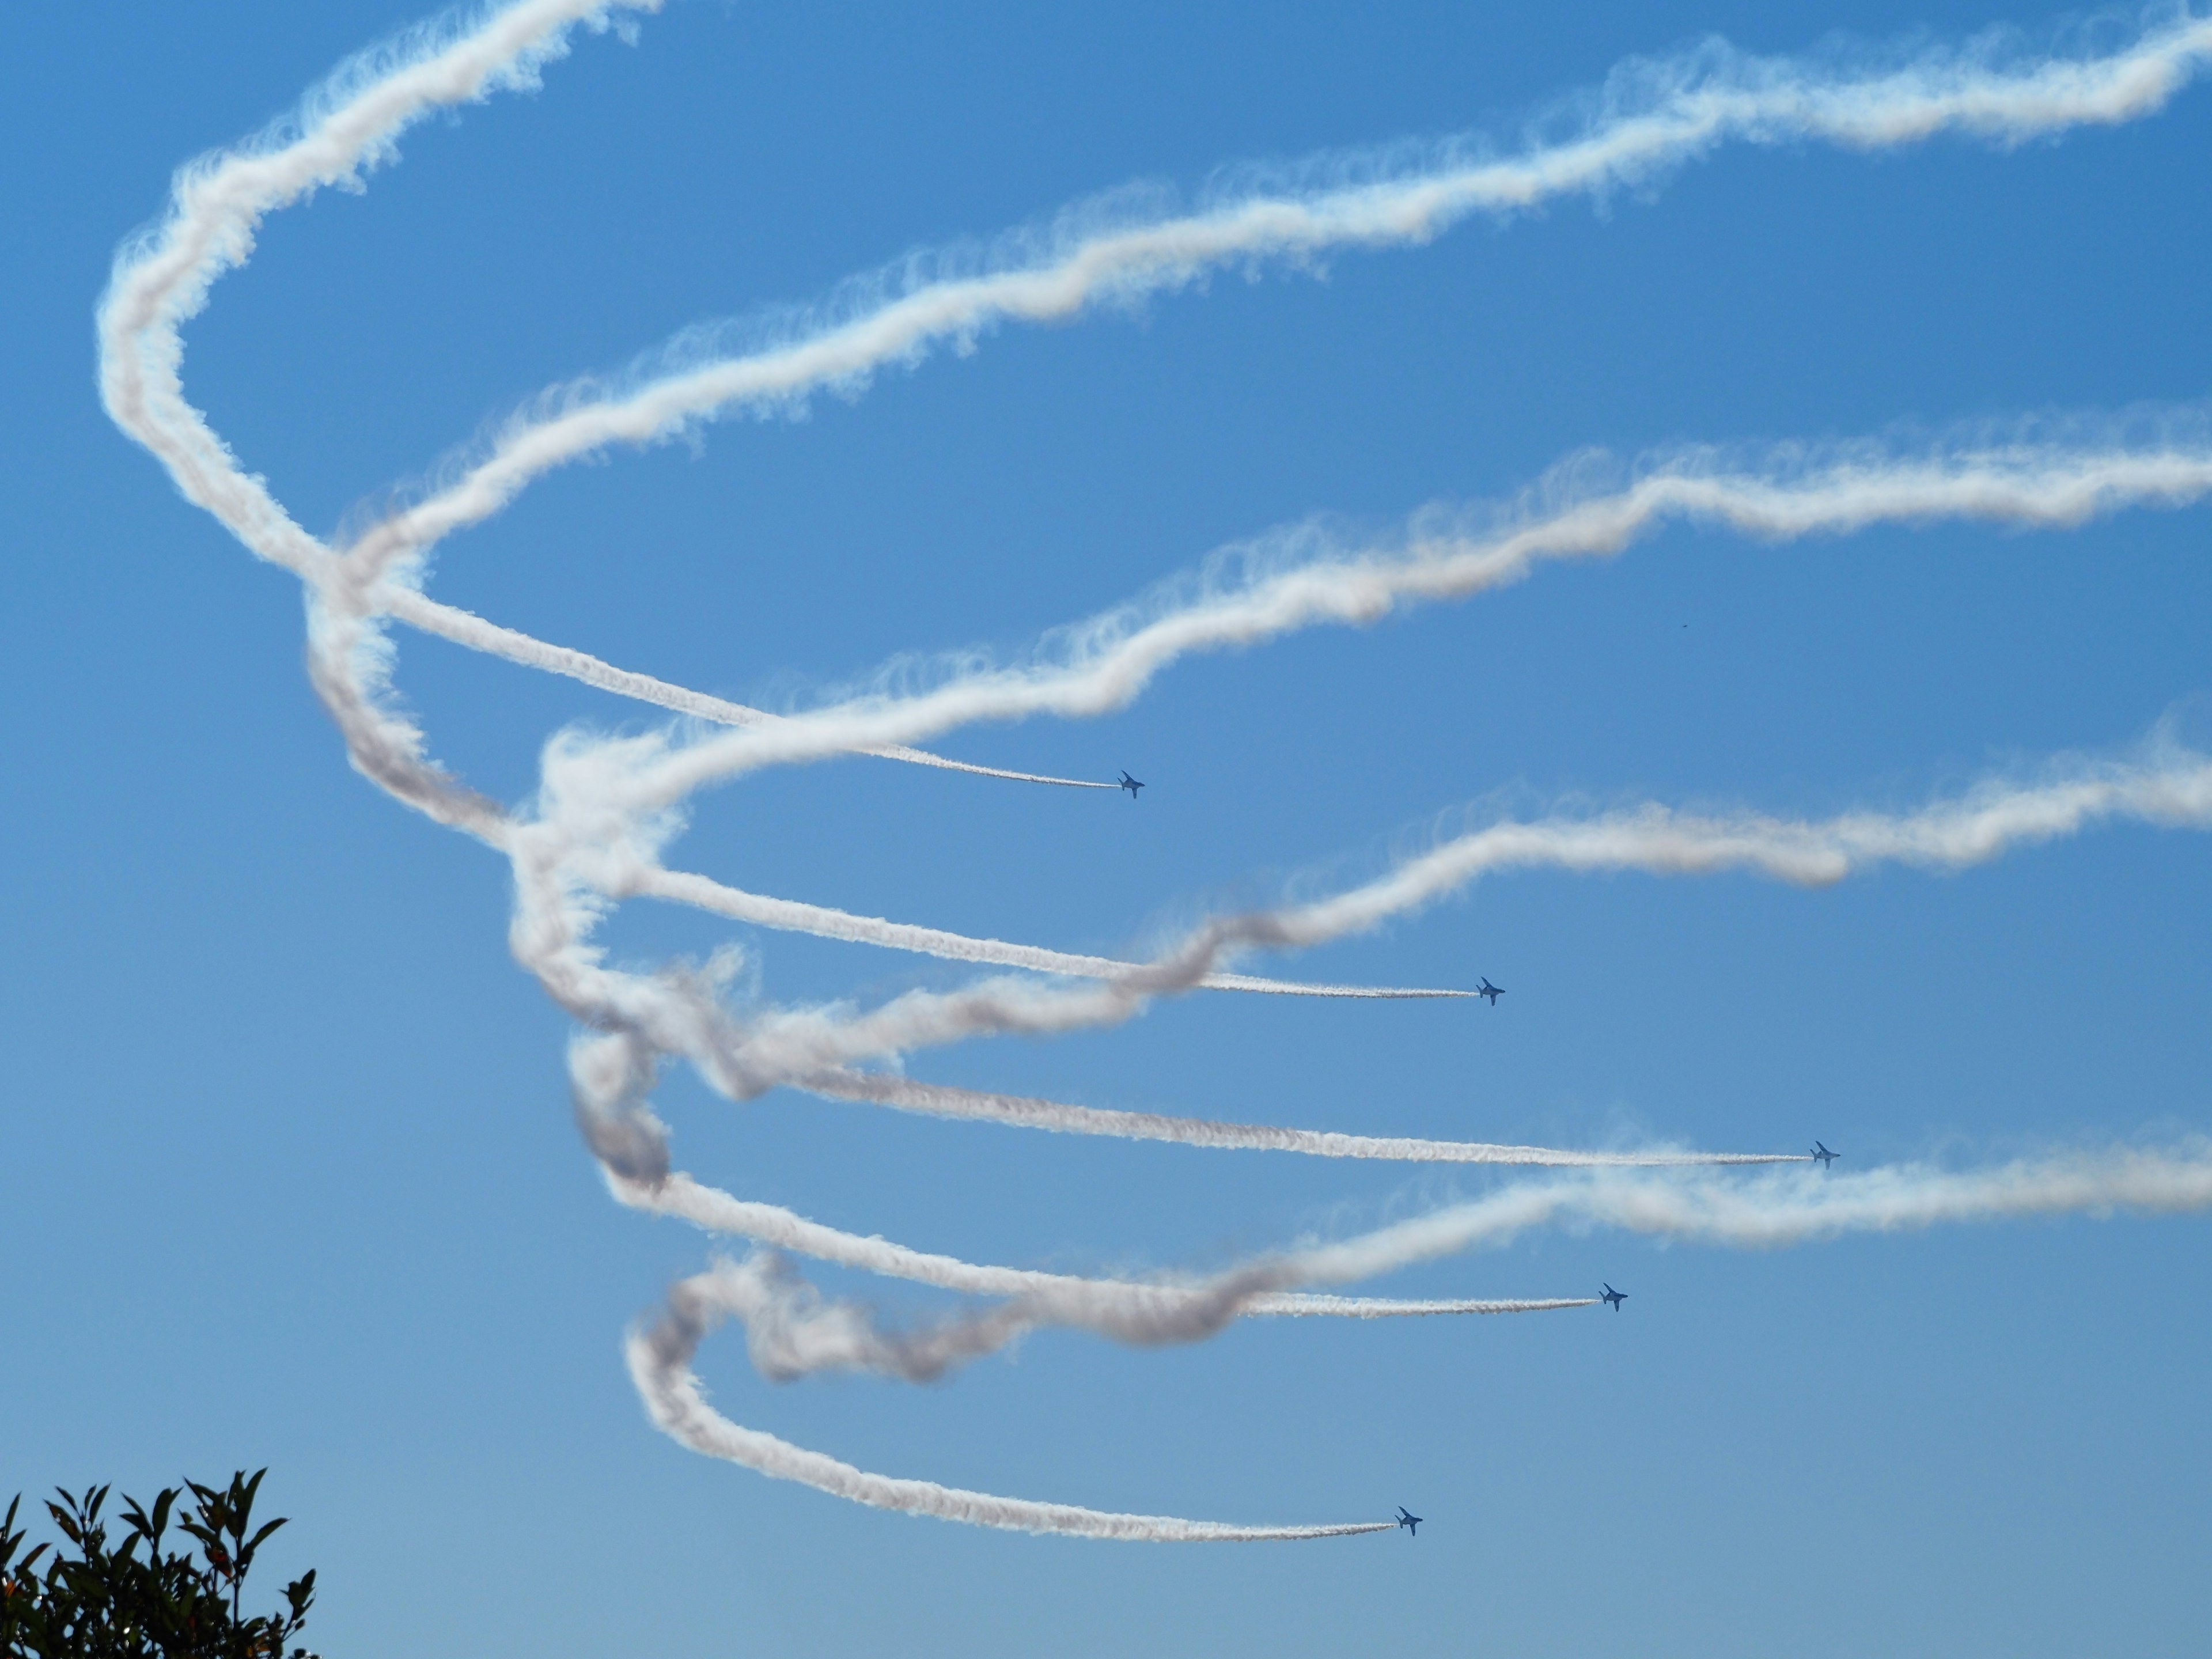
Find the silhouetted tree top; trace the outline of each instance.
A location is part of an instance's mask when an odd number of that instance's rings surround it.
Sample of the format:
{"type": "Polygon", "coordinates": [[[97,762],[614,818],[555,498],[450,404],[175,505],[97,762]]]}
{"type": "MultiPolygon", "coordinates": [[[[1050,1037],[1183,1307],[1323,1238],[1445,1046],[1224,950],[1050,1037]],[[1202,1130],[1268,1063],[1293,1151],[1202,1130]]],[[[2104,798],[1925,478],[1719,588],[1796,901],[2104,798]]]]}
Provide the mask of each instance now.
{"type": "MultiPolygon", "coordinates": [[[[287,1659],[285,1645],[301,1630],[313,1598],[315,1574],[311,1571],[284,1588],[283,1610],[248,1619],[242,1616],[242,1583],[260,1546],[286,1522],[283,1517],[254,1526],[251,1513],[264,1471],[235,1474],[226,1489],[191,1483],[161,1492],[149,1509],[126,1496],[121,1503],[119,1545],[112,1545],[105,1509],[110,1487],[88,1487],[78,1496],[62,1489],[45,1507],[65,1541],[61,1547],[41,1542],[24,1551],[26,1534],[15,1526],[20,1495],[0,1520],[0,1659],[287,1659]],[[172,1520],[191,1543],[185,1550],[164,1552],[172,1520]]],[[[294,1648],[289,1659],[316,1659],[303,1648],[294,1648]]]]}

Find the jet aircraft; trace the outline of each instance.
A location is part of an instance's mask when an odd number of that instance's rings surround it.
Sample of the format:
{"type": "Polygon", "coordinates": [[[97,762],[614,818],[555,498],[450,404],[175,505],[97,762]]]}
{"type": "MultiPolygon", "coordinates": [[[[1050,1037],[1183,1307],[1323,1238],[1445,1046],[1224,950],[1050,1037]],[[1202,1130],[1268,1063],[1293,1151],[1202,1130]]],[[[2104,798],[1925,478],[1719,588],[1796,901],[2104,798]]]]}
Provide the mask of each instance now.
{"type": "Polygon", "coordinates": [[[1504,994],[1504,988],[1494,987],[1486,977],[1482,978],[1475,994],[1487,999],[1494,1008],[1498,998],[1504,994]]]}
{"type": "Polygon", "coordinates": [[[1118,787],[1127,789],[1134,799],[1138,798],[1138,793],[1142,787],[1146,787],[1144,783],[1131,777],[1124,769],[1120,775],[1118,787]]]}
{"type": "Polygon", "coordinates": [[[1604,1293],[1600,1299],[1610,1305],[1616,1313],[1620,1310],[1620,1304],[1626,1299],[1627,1294],[1615,1291],[1607,1282],[1604,1286],[1604,1293]]]}
{"type": "Polygon", "coordinates": [[[1840,1155],[1826,1148],[1824,1144],[1816,1139],[1811,1157],[1822,1164],[1824,1170],[1840,1155]]]}
{"type": "Polygon", "coordinates": [[[1407,1529],[1412,1535],[1418,1537],[1418,1527],[1425,1518],[1411,1515],[1401,1504],[1398,1512],[1397,1526],[1407,1529]]]}

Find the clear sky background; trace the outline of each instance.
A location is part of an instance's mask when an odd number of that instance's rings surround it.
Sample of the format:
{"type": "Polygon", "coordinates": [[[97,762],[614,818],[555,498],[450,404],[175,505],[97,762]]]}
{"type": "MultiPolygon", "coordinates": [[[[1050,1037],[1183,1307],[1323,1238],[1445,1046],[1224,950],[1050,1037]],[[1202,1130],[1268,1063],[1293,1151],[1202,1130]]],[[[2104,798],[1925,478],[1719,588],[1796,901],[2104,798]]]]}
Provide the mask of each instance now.
{"type": "MultiPolygon", "coordinates": [[[[1059,1333],[926,1390],[857,1378],[769,1386],[726,1334],[701,1362],[725,1412],[874,1469],[1100,1507],[1268,1522],[1425,1515],[1422,1534],[1204,1550],[1031,1539],[872,1512],[691,1455],[646,1424],[619,1361],[621,1333],[711,1246],[609,1203],[568,1121],[562,1018],[506,953],[507,872],[483,850],[402,811],[352,774],[302,675],[296,584],[252,561],[106,422],[94,393],[91,313],[118,239],[158,209],[174,164],[259,126],[341,57],[416,15],[393,0],[84,0],[10,14],[0,106],[0,1492],[111,1480],[129,1491],[264,1464],[288,1530],[269,1576],[319,1566],[318,1648],[339,1654],[1340,1654],[1355,1644],[1547,1655],[2192,1654],[2212,1619],[2204,1310],[2212,1223],[2126,1218],[1959,1229],[1754,1254],[1558,1233],[1398,1275],[1390,1295],[1633,1295],[1626,1310],[1374,1325],[1250,1322],[1200,1347],[1141,1352],[1059,1333]]],[[[443,553],[435,591],[511,624],[710,691],[782,702],[909,650],[1020,646],[1244,536],[1323,510],[1384,526],[1427,501],[1508,495],[1579,448],[1840,435],[2204,398],[2212,89],[2149,121],[2004,154],[1948,142],[1875,161],[1824,149],[1728,150],[1638,195],[1458,229],[1435,246],[1208,288],[1066,327],[1004,331],[848,401],[562,473],[443,553]]],[[[622,362],[687,324],[811,295],[909,248],[1000,230],[1130,179],[1197,185],[1220,164],[1488,127],[1711,31],[1757,51],[2050,20],[1979,3],[762,7],[678,0],[630,46],[586,35],[543,89],[426,124],[369,189],[282,215],[187,336],[191,393],[307,525],[323,531],[549,380],[622,362]]],[[[1912,803],[2014,760],[2124,745],[2212,690],[2212,568],[2205,512],[2130,514],[2067,535],[1899,529],[1778,550],[1687,530],[1466,605],[1182,665],[1124,715],[964,732],[940,746],[981,763],[1150,782],[1139,803],[855,761],[772,774],[707,799],[678,857],[746,887],[974,933],[1095,950],[1305,872],[1362,873],[1455,806],[1653,799],[1810,813],[1912,803]]],[[[917,1074],[1116,1106],[1380,1133],[1591,1146],[1656,1137],[1715,1148],[1971,1158],[2203,1130],[2212,1048],[2212,851],[2199,836],[2110,830],[1948,879],[1896,872],[1814,894],[1759,881],[1520,877],[1285,969],[1311,977],[1508,986],[1503,1004],[1332,1005],[1197,996],[1105,1034],[939,1053],[917,1074]]],[[[742,1194],[969,1259],[1068,1267],[1206,1264],[1314,1229],[1352,1228],[1484,1182],[927,1122],[782,1094],[735,1109],[679,1075],[662,1092],[681,1164],[742,1194]]],[[[446,759],[510,800],[563,722],[641,723],[634,707],[408,636],[399,679],[446,759]]],[[[951,968],[774,934],[751,939],[765,994],[793,1001],[958,982],[951,968]]],[[[611,936],[627,960],[710,949],[738,929],[632,909],[611,936]]]]}

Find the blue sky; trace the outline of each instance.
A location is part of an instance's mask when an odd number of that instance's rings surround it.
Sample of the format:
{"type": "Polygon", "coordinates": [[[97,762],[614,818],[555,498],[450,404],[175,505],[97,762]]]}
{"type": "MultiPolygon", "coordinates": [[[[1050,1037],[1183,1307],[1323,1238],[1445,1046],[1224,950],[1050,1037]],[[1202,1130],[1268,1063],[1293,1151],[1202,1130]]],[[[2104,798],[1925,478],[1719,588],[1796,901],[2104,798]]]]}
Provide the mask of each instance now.
{"type": "MultiPolygon", "coordinates": [[[[118,239],[156,210],[174,164],[258,127],[341,57],[415,15],[378,4],[94,4],[18,19],[6,100],[5,635],[8,878],[0,1492],[111,1479],[129,1490],[268,1462],[291,1566],[322,1569],[322,1651],[698,1653],[800,1642],[826,1651],[1320,1654],[1376,1638],[1552,1654],[2193,1652],[2206,1622],[2202,1219],[2078,1219],[1857,1239],[1765,1255],[1559,1232],[1398,1274],[1391,1295],[1635,1295],[1626,1312],[1352,1326],[1244,1324],[1200,1346],[1137,1351],[1058,1332],[926,1390],[854,1377],[771,1387],[725,1335],[702,1362],[723,1410],[872,1468],[1092,1505],[1261,1521],[1425,1514],[1421,1538],[1180,1552],[995,1534],[863,1510],[691,1455],[647,1425],[620,1366],[621,1332],[710,1245],[609,1204],[568,1121],[562,1019],[507,954],[507,872],[356,778],[304,679],[295,584],[250,559],[107,422],[93,389],[90,314],[118,239]]],[[[2202,399],[2212,374],[2196,178],[2212,123],[2201,88],[2152,120],[2005,152],[1947,142],[1875,159],[1813,148],[1724,151],[1644,191],[1248,283],[1242,276],[1065,327],[1004,331],[847,401],[561,473],[442,553],[435,592],[514,625],[719,694],[781,703],[910,650],[1019,647],[1245,536],[1322,510],[1385,526],[1425,502],[1508,495],[1578,448],[1838,436],[2202,399]]],[[[550,380],[623,362],[689,323],[816,295],[908,249],[994,232],[1135,179],[1195,185],[1222,164],[1488,127],[1710,32],[1761,52],[2048,19],[1966,7],[1372,9],[767,9],[691,2],[550,67],[544,90],[427,123],[369,189],[282,215],[187,335],[191,395],[309,527],[325,531],[550,380]]],[[[2203,731],[2212,617],[2203,511],[2122,515],[2059,536],[1944,526],[1774,548],[1690,530],[1464,605],[1182,665],[1122,715],[963,731],[939,746],[988,764],[1149,781],[1140,804],[852,761],[772,773],[705,799],[679,857],[757,890],[1069,949],[1118,949],[1200,906],[1269,896],[1299,872],[1363,872],[1466,802],[1659,799],[1808,813],[1912,803],[2021,757],[2124,746],[2177,706],[2203,731]]],[[[2202,1130],[2212,1041],[2201,839],[2118,828],[1948,878],[1896,871],[1814,893],[1754,880],[1521,876],[1285,969],[1316,977],[1510,987],[1500,1008],[1182,999],[1119,1030],[931,1054],[916,1074],[1110,1105],[1372,1132],[1583,1145],[1626,1139],[1961,1160],[2202,1130]]],[[[1348,1229],[1483,1182],[923,1122],[781,1093],[737,1108],[674,1075],[660,1096],[686,1167],[828,1221],[976,1259],[1069,1267],[1210,1264],[1313,1228],[1348,1229]]],[[[445,758],[512,801],[562,723],[644,724],[593,693],[409,638],[399,679],[445,758]]],[[[767,994],[792,1002],[958,982],[939,966],[774,934],[751,939],[767,994]]],[[[741,936],[701,918],[625,910],[611,939],[635,961],[741,936]]]]}

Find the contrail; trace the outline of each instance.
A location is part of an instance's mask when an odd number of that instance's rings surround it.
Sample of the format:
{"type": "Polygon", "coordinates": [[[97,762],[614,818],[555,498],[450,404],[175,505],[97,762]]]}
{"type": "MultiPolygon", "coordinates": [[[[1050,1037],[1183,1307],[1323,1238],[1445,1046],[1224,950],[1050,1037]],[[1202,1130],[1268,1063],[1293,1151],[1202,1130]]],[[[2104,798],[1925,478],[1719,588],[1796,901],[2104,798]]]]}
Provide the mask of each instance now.
{"type": "Polygon", "coordinates": [[[1558,868],[1578,872],[1634,870],[1662,875],[1702,875],[1744,869],[1805,886],[1826,886],[1884,864],[1898,864],[1940,872],[1956,871],[1996,859],[2016,846],[2068,838],[2100,823],[2127,822],[2194,830],[2212,829],[2212,761],[2160,733],[2141,760],[2064,759],[2050,764],[2039,782],[1985,780],[1957,799],[1902,815],[1859,811],[1818,821],[1681,813],[1656,804],[1587,819],[1499,823],[1449,841],[1372,884],[1316,903],[1212,925],[1224,933],[1287,946],[1310,945],[1370,927],[1452,892],[1485,874],[1513,868],[1558,868]]]}
{"type": "MultiPolygon", "coordinates": [[[[582,652],[549,643],[428,598],[418,589],[388,583],[377,589],[377,610],[413,627],[470,649],[579,681],[599,690],[720,725],[748,727],[772,725],[784,717],[617,667],[582,652]]],[[[1116,791],[1118,784],[987,767],[895,744],[854,752],[973,775],[1066,787],[1116,791]]]]}
{"type": "Polygon", "coordinates": [[[537,70],[565,50],[568,33],[579,21],[598,26],[618,13],[657,10],[659,0],[517,0],[519,3],[439,19],[349,61],[304,100],[296,115],[232,150],[202,158],[178,171],[165,219],[125,244],[98,311],[100,394],[112,419],[161,462],[183,495],[227,526],[252,552],[299,575],[310,590],[309,672],[361,772],[435,820],[500,845],[503,825],[496,805],[459,787],[423,755],[420,731],[383,701],[391,657],[341,559],[291,519],[259,477],[246,471],[183,392],[181,326],[204,307],[213,282],[249,257],[261,219],[325,186],[357,183],[363,170],[391,156],[397,137],[428,111],[477,100],[496,90],[532,84],[537,70]]]}
{"type": "MultiPolygon", "coordinates": [[[[1006,1298],[997,1306],[962,1311],[914,1329],[886,1332],[871,1311],[849,1303],[823,1303],[811,1286],[774,1258],[722,1270],[727,1313],[758,1322],[751,1353],[765,1376],[784,1381],[822,1369],[868,1370],[909,1381],[930,1381],[1043,1327],[1078,1329],[1134,1346],[1183,1344],[1206,1340],[1238,1318],[1262,1316],[1376,1318],[1545,1311],[1589,1304],[1591,1299],[1410,1301],[1293,1293],[1297,1286],[1374,1276],[1338,1271],[1350,1244],[1258,1257],[1203,1278],[1133,1279],[1090,1277],[963,1261],[813,1222],[786,1208],[736,1198],[678,1171],[648,1183],[607,1170],[609,1189],[625,1205],[767,1248],[961,1295],[1006,1298]]],[[[1443,1251],[1419,1239],[1405,1247],[1401,1265],[1443,1251]]]]}
{"type": "MultiPolygon", "coordinates": [[[[611,896],[648,896],[679,902],[756,926],[915,952],[948,960],[1019,968],[1052,975],[1110,981],[1143,974],[1145,964],[969,936],[865,916],[827,907],[748,893],[702,876],[654,866],[640,867],[611,896]]],[[[1206,973],[1195,981],[1195,988],[1331,998],[1397,1000],[1471,998],[1480,994],[1461,989],[1354,986],[1291,981],[1225,973],[1206,973]]]]}
{"type": "Polygon", "coordinates": [[[625,1352],[632,1377],[655,1425],[691,1449],[872,1507],[1000,1528],[1133,1541],[1182,1542],[1281,1541],[1394,1530],[1389,1521],[1292,1527],[1255,1527],[1110,1512],[999,1496],[874,1474],[731,1421],[707,1404],[690,1367],[698,1346],[722,1314],[705,1295],[679,1284],[659,1318],[629,1336],[625,1352]]]}
{"type": "MultiPolygon", "coordinates": [[[[867,1372],[910,1382],[934,1382],[961,1365],[1005,1348],[1042,1323],[1055,1322],[1051,1310],[1021,1300],[900,1325],[887,1325],[871,1307],[824,1297],[775,1250],[761,1249],[741,1261],[724,1261],[686,1283],[724,1316],[738,1318],[745,1327],[749,1356],[761,1376],[781,1383],[826,1371],[867,1372]]],[[[1233,1312],[1244,1316],[1384,1318],[1497,1315],[1555,1310],[1595,1305],[1598,1298],[1401,1300],[1305,1294],[1257,1293],[1243,1295],[1233,1312]]],[[[1162,1323],[1165,1340],[1190,1340],[1191,1330],[1210,1335],[1212,1328],[1162,1323]]],[[[1081,1281],[1093,1287],[1108,1281],[1081,1281]]]]}
{"type": "Polygon", "coordinates": [[[1392,542],[1347,548],[1317,523],[1292,526],[1218,554],[1200,576],[1164,585],[1158,594],[1062,630],[1066,659],[982,676],[969,672],[943,690],[948,707],[914,699],[866,700],[802,716],[776,717],[618,667],[439,603],[414,588],[386,581],[374,590],[376,607],[408,624],[474,649],[677,713],[749,731],[777,723],[790,743],[772,755],[733,744],[736,769],[854,750],[1025,781],[1105,788],[1115,786],[978,768],[893,744],[848,744],[817,732],[823,721],[860,721],[872,712],[901,731],[937,732],[975,720],[1101,713],[1131,701],[1155,675],[1185,654],[1254,645],[1311,625],[1369,626],[1412,605],[1462,599],[1522,580],[1543,563],[1613,556],[1672,522],[1718,525],[1771,543],[1855,532],[1880,524],[1975,520],[2024,528],[2066,528],[2130,507],[2190,506],[2212,492],[2212,443],[2204,441],[2201,410],[2167,417],[2188,434],[2136,446],[2110,441],[1969,443],[1899,455],[1868,442],[1822,453],[1793,443],[1747,457],[1705,447],[1652,453],[1632,464],[1629,487],[1593,495],[1589,481],[1609,465],[1601,454],[1576,455],[1503,507],[1424,511],[1392,542]]]}
{"type": "MultiPolygon", "coordinates": [[[[2068,836],[2098,821],[2122,818],[2196,830],[2212,827],[2212,761],[2162,738],[2146,762],[2054,763],[2045,781],[2024,786],[1988,780],[1958,800],[1897,816],[1856,811],[1820,823],[1743,813],[1724,817],[1680,813],[1654,803],[1591,819],[1498,823],[1454,839],[1377,881],[1329,901],[1217,922],[1224,950],[1241,943],[1308,946],[1366,929],[1497,869],[1541,866],[1583,871],[1634,868],[1661,874],[1698,874],[1743,867],[1804,885],[1828,884],[1881,862],[1954,870],[1998,856],[2014,844],[2068,836]]],[[[757,925],[959,960],[1137,985],[1167,960],[1142,964],[968,936],[744,892],[702,875],[672,871],[641,857],[602,866],[610,895],[658,896],[757,925]]],[[[1467,991],[1304,984],[1222,973],[1206,967],[1187,980],[1194,987],[1337,997],[1468,997],[1467,991]]]]}
{"type": "Polygon", "coordinates": [[[1769,541],[1856,532],[1878,524],[1968,519],[2021,527],[2069,527],[2126,506],[2188,506],[2212,493],[2212,443],[2196,436],[2142,447],[2016,444],[1898,459],[1866,446],[1805,468],[1802,449],[1781,447],[1753,468],[1720,471],[1708,451],[1647,462],[1654,469],[1626,488],[1559,507],[1550,501],[1592,463],[1587,457],[1499,514],[1500,526],[1472,534],[1432,521],[1415,521],[1402,549],[1378,554],[1340,553],[1315,529],[1283,538],[1292,550],[1322,544],[1322,552],[1270,571],[1267,549],[1251,550],[1264,574],[1226,588],[1202,578],[1194,598],[1182,586],[1062,631],[1060,656],[1030,665],[963,672],[935,689],[904,697],[879,693],[786,719],[778,726],[729,732],[640,758],[624,797],[643,811],[667,805],[701,787],[757,769],[940,732],[968,723],[1045,714],[1083,719],[1126,707],[1170,663],[1194,653],[1247,647],[1315,625],[1371,625],[1409,604],[1463,598],[1522,578],[1541,562],[1612,556],[1670,520],[1717,523],[1769,541]]]}
{"type": "Polygon", "coordinates": [[[248,475],[182,392],[180,326],[202,309],[214,281],[249,258],[261,219],[326,186],[358,183],[362,171],[392,156],[398,136],[431,110],[480,100],[496,90],[531,85],[540,66],[565,51],[568,33],[579,22],[599,22],[619,11],[657,11],[660,0],[523,0],[495,9],[444,16],[348,61],[304,100],[297,114],[234,149],[198,159],[177,173],[166,218],[125,244],[100,308],[101,392],[111,417],[161,460],[184,495],[226,525],[256,554],[313,580],[336,574],[331,550],[299,527],[256,477],[248,475]]]}
{"type": "Polygon", "coordinates": [[[1255,1297],[1246,1307],[1246,1313],[1298,1317],[1320,1316],[1362,1318],[1503,1314],[1561,1310],[1597,1305],[1600,1297],[1492,1301],[1455,1299],[1414,1301],[1285,1293],[1255,1297]]]}
{"type": "Polygon", "coordinates": [[[1583,1151],[1515,1145],[1366,1136],[1090,1108],[1048,1100],[923,1083],[894,1074],[840,1069],[799,1079],[793,1086],[829,1097],[882,1105],[919,1115],[965,1121],[983,1121],[1062,1133],[1174,1143],[1215,1149],[1284,1152],[1324,1158],[1420,1163],[1607,1168],[1746,1165],[1809,1161],[1807,1154],[1729,1153],[1662,1149],[1632,1152],[1583,1151]]]}
{"type": "Polygon", "coordinates": [[[1303,1263],[1341,1281],[1367,1277],[1413,1261],[1505,1243],[1534,1228],[1554,1224],[1609,1226],[1655,1237],[1755,1249],[1780,1248],[1855,1233],[1909,1231],[1943,1224],[2075,1215],[2196,1213],[2212,1208],[2212,1143],[2194,1138],[2166,1151],[2123,1148],[2060,1153],[1960,1172],[1906,1164],[1844,1176],[1770,1172],[1727,1182],[1699,1175],[1631,1176],[1612,1174],[1525,1182],[1334,1245],[1316,1245],[1302,1253],[1303,1263]]]}
{"type": "MultiPolygon", "coordinates": [[[[1645,180],[1731,140],[1764,145],[1814,141],[1869,151],[1918,143],[1947,131],[2007,145],[2084,125],[2120,125],[2161,110],[2212,58],[2212,20],[2154,10],[2133,43],[2105,56],[1999,62],[1995,36],[1967,48],[1926,52],[1893,69],[1853,74],[1802,60],[1746,57],[1717,43],[1684,58],[1623,65],[1596,100],[1583,100],[1577,131],[1563,141],[1529,140],[1518,154],[1499,157],[1479,139],[1437,146],[1426,165],[1364,183],[1232,195],[1195,213],[1100,225],[1076,214],[978,264],[951,255],[908,258],[872,286],[905,291],[787,325],[786,336],[759,350],[678,368],[611,398],[587,382],[548,392],[538,401],[552,413],[512,421],[483,459],[428,498],[372,528],[349,550],[365,569],[378,572],[495,513],[539,474],[615,442],[648,442],[712,414],[786,406],[821,387],[857,386],[885,365],[913,363],[945,341],[969,342],[1000,321],[1050,321],[1188,285],[1222,264],[1311,260],[1332,249],[1425,244],[1473,214],[1507,215],[1562,196],[1595,193],[1645,180]],[[933,262],[945,275],[918,278],[933,262]]],[[[1388,164],[1340,157],[1304,169],[1350,173],[1388,164]]]]}
{"type": "MultiPolygon", "coordinates": [[[[580,815],[560,764],[548,763],[547,820],[518,830],[516,954],[580,1018],[598,1024],[617,1007],[665,1052],[685,1054],[719,1091],[738,1100],[855,1065],[989,1034],[1062,1032],[1115,1024],[1140,1013],[1153,998],[1199,985],[1226,955],[1250,948],[1301,949],[1334,940],[1419,910],[1491,873],[1526,867],[1701,876],[1745,869],[1803,885],[1826,885],[1885,863],[1953,871],[1995,859],[2013,847],[2070,836],[2101,822],[2128,821],[2196,830],[2212,828],[2212,760],[2159,736],[2136,760],[2060,759],[2031,781],[1989,779],[1958,797],[1905,813],[1852,812],[1822,820],[1686,813],[1653,804],[1587,818],[1499,823],[1451,839],[1370,882],[1322,901],[1206,920],[1155,959],[1080,990],[995,977],[951,992],[911,991],[860,1013],[819,1007],[773,1010],[738,1020],[695,983],[616,975],[599,963],[589,942],[603,899],[577,886],[580,854],[571,836],[580,815]],[[545,847],[534,866],[520,849],[545,847]]],[[[592,802],[603,835],[635,826],[601,798],[592,802]]],[[[623,858],[649,858],[650,831],[637,830],[623,858]]],[[[1109,1133],[1109,1120],[1067,1118],[1063,1126],[1109,1133]]],[[[643,866],[616,884],[635,885],[643,866]]]]}

